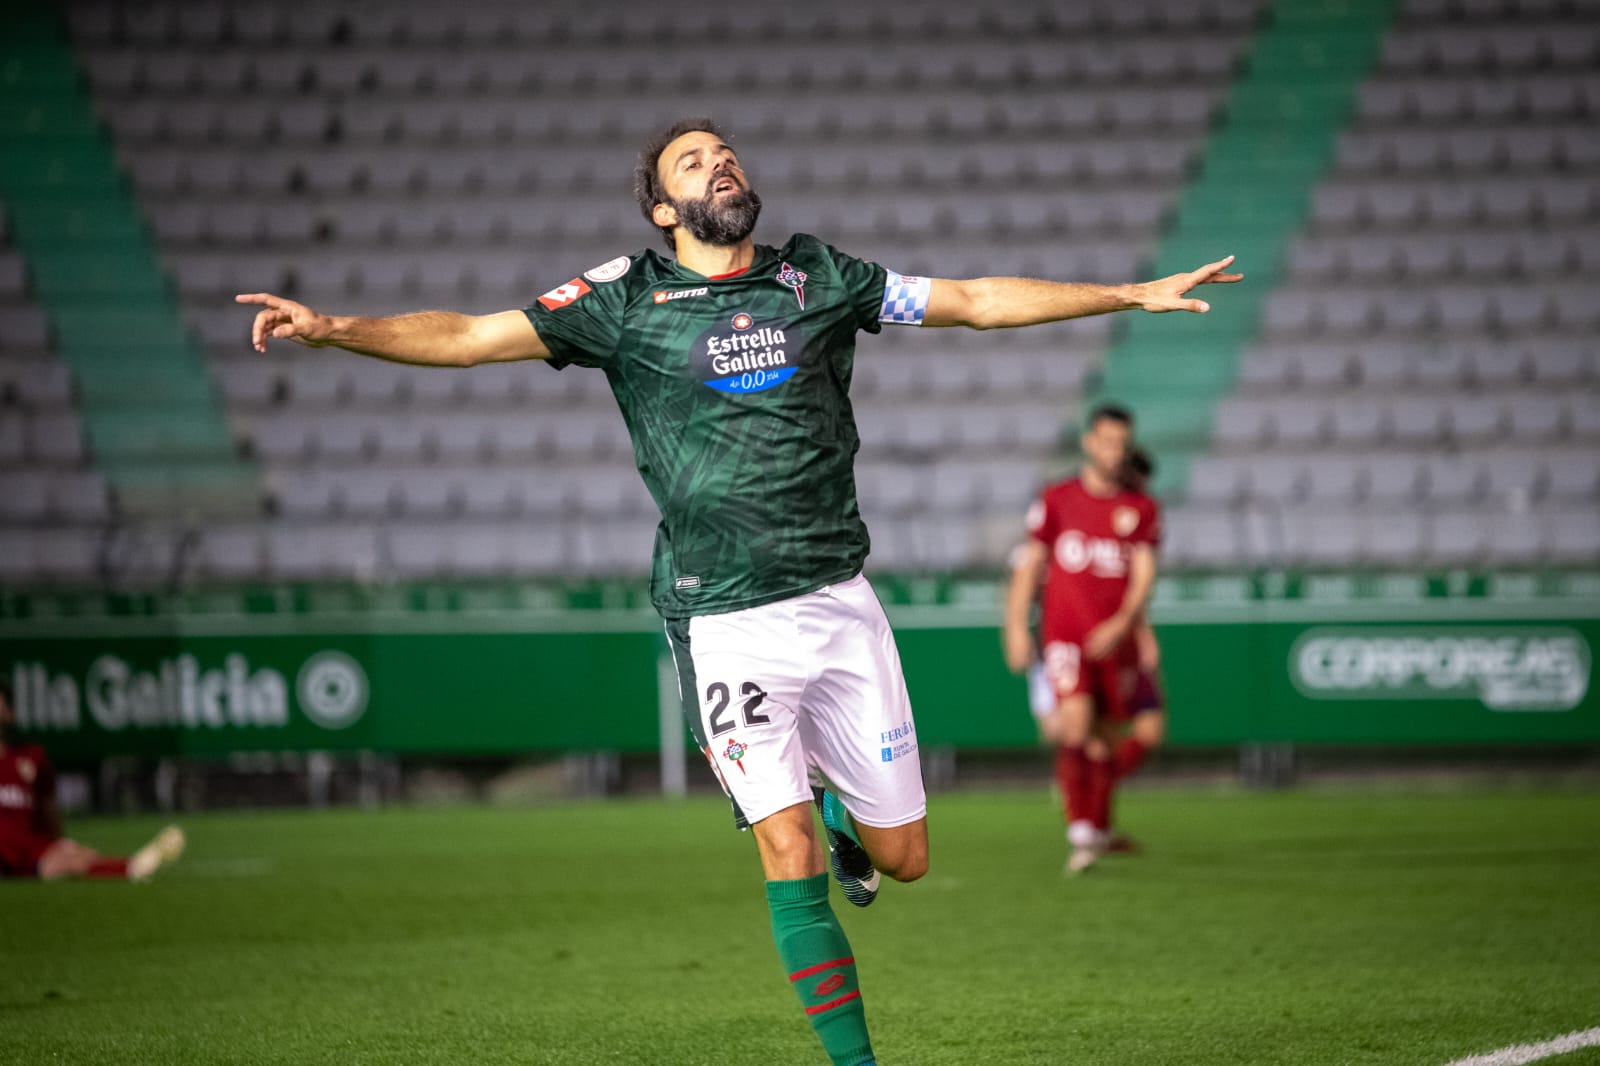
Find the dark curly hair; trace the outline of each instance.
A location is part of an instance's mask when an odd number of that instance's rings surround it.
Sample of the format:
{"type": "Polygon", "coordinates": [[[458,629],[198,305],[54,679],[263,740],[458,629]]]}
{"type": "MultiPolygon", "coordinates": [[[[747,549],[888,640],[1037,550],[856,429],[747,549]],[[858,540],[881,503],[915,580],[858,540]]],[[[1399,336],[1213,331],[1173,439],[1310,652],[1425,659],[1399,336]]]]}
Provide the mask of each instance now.
{"type": "MultiPolygon", "coordinates": [[[[714,120],[706,117],[680,119],[647,141],[639,156],[634,172],[633,189],[642,214],[654,227],[653,210],[656,205],[668,201],[659,171],[659,160],[666,147],[680,136],[692,132],[707,132],[726,141],[727,136],[714,120]]],[[[668,248],[675,251],[675,240],[671,227],[658,227],[668,248]]]]}

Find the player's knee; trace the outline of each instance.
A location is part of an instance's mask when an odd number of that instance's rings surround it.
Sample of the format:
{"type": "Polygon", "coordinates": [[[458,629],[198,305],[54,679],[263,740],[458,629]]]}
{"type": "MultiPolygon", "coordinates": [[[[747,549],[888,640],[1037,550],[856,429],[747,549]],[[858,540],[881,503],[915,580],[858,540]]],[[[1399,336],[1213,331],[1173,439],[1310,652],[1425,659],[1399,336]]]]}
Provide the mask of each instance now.
{"type": "Polygon", "coordinates": [[[1153,713],[1148,713],[1139,716],[1135,723],[1134,733],[1140,742],[1148,748],[1159,747],[1165,740],[1165,726],[1164,715],[1153,713]]]}
{"type": "Polygon", "coordinates": [[[809,876],[822,868],[820,847],[808,820],[801,815],[810,815],[810,805],[785,811],[756,823],[753,828],[764,871],[769,879],[786,880],[809,876]]]}
{"type": "Polygon", "coordinates": [[[913,882],[925,876],[929,867],[929,858],[926,846],[925,845],[912,849],[900,857],[893,867],[880,870],[894,880],[903,883],[913,882]]]}
{"type": "Polygon", "coordinates": [[[36,868],[39,880],[52,880],[85,874],[95,854],[89,849],[69,839],[61,839],[51,846],[40,856],[36,868]]]}
{"type": "Polygon", "coordinates": [[[814,846],[814,837],[798,829],[786,829],[769,834],[766,841],[766,849],[773,857],[781,862],[789,863],[797,861],[809,855],[814,846]]]}

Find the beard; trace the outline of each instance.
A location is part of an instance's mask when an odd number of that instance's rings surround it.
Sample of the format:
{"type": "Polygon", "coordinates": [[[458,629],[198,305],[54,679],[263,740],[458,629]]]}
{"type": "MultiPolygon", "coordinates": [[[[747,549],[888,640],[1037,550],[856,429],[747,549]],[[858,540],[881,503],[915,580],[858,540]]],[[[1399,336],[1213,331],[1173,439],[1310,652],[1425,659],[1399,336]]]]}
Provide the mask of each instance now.
{"type": "Polygon", "coordinates": [[[763,202],[753,189],[743,189],[719,202],[709,188],[706,195],[700,199],[668,201],[675,211],[679,222],[700,242],[715,246],[736,246],[751,234],[759,217],[763,202]]]}

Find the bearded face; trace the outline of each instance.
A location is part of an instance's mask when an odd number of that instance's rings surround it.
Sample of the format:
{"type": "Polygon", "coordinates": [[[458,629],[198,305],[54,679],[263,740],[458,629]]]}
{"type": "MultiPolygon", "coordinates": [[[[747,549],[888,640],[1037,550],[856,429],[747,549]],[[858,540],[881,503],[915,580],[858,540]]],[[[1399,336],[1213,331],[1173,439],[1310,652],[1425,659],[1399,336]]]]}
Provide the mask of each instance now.
{"type": "Polygon", "coordinates": [[[683,226],[700,242],[715,246],[736,246],[752,233],[760,214],[762,202],[754,190],[742,185],[737,177],[725,173],[713,176],[702,198],[667,200],[676,212],[678,223],[683,226]]]}

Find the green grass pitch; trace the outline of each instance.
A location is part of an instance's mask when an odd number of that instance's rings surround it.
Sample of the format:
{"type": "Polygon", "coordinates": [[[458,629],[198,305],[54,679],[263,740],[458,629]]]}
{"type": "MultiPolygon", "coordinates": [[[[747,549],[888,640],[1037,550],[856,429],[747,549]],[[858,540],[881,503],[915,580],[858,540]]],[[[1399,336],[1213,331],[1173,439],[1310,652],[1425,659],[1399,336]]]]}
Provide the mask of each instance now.
{"type": "MultiPolygon", "coordinates": [[[[880,1061],[895,1064],[1370,1064],[1424,1066],[1600,1025],[1600,792],[1432,792],[1391,788],[1379,794],[1310,789],[1269,795],[1202,789],[1130,791],[1121,814],[1148,851],[1065,882],[1059,817],[1043,791],[935,796],[930,806],[934,871],[917,886],[890,885],[868,912],[833,898],[854,944],[880,1061]]],[[[732,829],[720,800],[626,801],[538,808],[204,815],[189,817],[190,855],[151,885],[0,883],[0,1063],[254,1063],[781,1064],[825,1062],[782,975],[770,938],[752,842],[732,829]]],[[[69,826],[74,836],[108,850],[132,847],[158,824],[148,820],[87,820],[69,826]]],[[[1593,1048],[1549,1062],[1562,1066],[1600,1063],[1593,1048]]]]}

